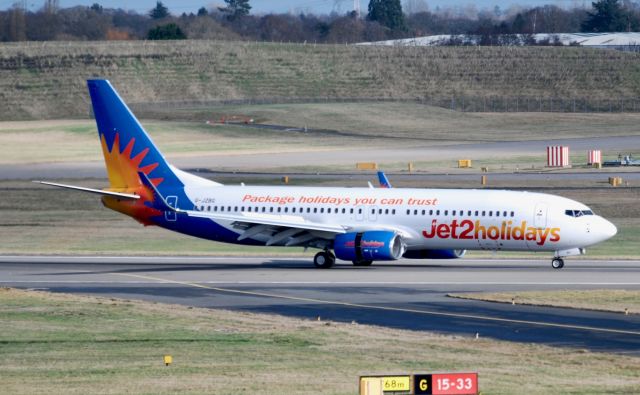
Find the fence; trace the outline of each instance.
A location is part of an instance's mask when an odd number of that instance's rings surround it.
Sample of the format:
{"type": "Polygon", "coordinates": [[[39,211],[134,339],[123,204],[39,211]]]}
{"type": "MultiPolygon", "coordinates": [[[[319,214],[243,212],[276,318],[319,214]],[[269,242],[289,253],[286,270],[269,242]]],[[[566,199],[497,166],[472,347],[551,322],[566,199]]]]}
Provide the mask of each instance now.
{"type": "Polygon", "coordinates": [[[517,96],[513,97],[495,96],[455,96],[441,97],[405,98],[336,97],[283,97],[219,100],[131,103],[130,106],[134,112],[141,112],[191,108],[202,108],[232,105],[289,104],[328,103],[373,103],[396,102],[416,103],[431,106],[446,108],[454,111],[465,112],[564,112],[573,113],[640,112],[640,97],[624,97],[600,99],[590,98],[562,98],[517,96]]]}

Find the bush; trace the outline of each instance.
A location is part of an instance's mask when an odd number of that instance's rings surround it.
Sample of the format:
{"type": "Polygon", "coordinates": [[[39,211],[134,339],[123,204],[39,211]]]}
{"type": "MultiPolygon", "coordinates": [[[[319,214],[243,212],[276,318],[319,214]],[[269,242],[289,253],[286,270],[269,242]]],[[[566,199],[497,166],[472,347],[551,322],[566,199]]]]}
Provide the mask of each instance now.
{"type": "Polygon", "coordinates": [[[187,38],[186,34],[182,31],[178,25],[174,23],[168,23],[170,24],[156,26],[155,28],[150,29],[147,35],[147,39],[152,40],[172,40],[185,39],[187,38]]]}

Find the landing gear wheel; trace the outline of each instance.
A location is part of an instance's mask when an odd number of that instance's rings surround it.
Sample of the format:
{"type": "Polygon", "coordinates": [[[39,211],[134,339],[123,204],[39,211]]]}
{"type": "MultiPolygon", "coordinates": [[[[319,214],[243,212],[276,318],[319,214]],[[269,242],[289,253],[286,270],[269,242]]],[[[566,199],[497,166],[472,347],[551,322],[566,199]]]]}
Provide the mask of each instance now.
{"type": "Polygon", "coordinates": [[[315,256],[313,261],[315,266],[318,268],[326,269],[330,268],[334,265],[335,261],[335,256],[331,252],[327,251],[321,251],[323,252],[318,252],[315,256]]]}
{"type": "Polygon", "coordinates": [[[551,263],[553,268],[556,269],[560,269],[564,267],[564,262],[562,258],[554,258],[551,263]]]}
{"type": "Polygon", "coordinates": [[[372,266],[370,265],[374,262],[371,260],[359,260],[361,261],[356,260],[352,261],[352,262],[354,266],[372,266]]]}

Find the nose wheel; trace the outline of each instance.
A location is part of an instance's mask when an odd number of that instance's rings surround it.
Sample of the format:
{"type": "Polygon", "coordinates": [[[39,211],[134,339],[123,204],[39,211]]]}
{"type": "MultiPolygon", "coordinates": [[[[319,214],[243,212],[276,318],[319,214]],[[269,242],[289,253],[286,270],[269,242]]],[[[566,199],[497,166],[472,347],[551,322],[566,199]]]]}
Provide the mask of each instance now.
{"type": "Polygon", "coordinates": [[[554,258],[551,263],[552,267],[555,269],[560,269],[564,267],[564,260],[561,258],[554,258]]]}
{"type": "Polygon", "coordinates": [[[313,261],[316,268],[326,269],[330,268],[334,265],[335,261],[335,255],[329,251],[321,251],[323,252],[318,252],[315,256],[313,261]]]}

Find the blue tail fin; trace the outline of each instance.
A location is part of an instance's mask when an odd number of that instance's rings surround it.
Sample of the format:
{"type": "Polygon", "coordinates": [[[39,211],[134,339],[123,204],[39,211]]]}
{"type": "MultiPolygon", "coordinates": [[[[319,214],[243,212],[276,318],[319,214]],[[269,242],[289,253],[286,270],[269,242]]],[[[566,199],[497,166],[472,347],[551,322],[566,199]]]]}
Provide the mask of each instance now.
{"type": "Polygon", "coordinates": [[[380,187],[383,188],[392,188],[392,187],[388,179],[383,171],[378,171],[377,173],[379,181],[380,187]]]}
{"type": "Polygon", "coordinates": [[[101,142],[111,188],[117,190],[134,190],[143,185],[137,172],[143,172],[160,192],[164,193],[172,189],[183,186],[183,184],[162,155],[136,118],[112,86],[108,80],[88,80],[87,82],[97,126],[101,142]]]}

